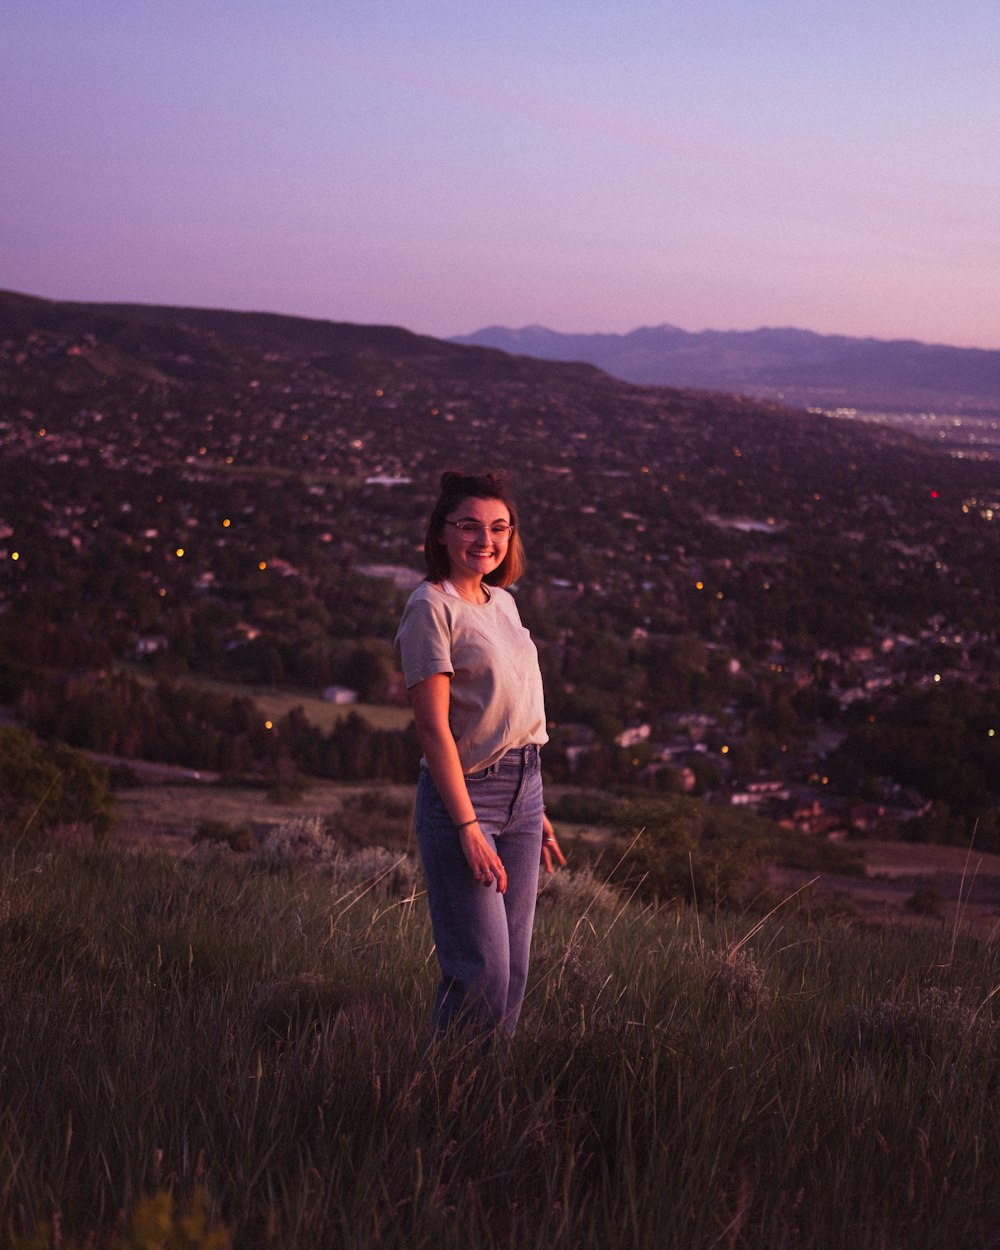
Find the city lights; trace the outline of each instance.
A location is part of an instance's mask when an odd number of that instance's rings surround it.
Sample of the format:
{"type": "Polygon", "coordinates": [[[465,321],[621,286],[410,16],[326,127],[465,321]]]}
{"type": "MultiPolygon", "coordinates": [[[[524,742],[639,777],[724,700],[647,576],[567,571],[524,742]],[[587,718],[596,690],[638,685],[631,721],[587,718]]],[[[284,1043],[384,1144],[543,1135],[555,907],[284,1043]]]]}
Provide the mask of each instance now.
{"type": "MultiPolygon", "coordinates": [[[[962,721],[961,745],[980,742],[960,763],[993,787],[1000,722],[995,680],[997,575],[987,524],[1000,518],[1000,481],[993,469],[904,457],[898,490],[893,475],[895,443],[857,430],[812,429],[798,419],[730,420],[750,402],[603,390],[562,395],[558,377],[526,402],[523,380],[464,381],[448,399],[433,400],[418,362],[385,392],[371,378],[314,374],[278,353],[273,383],[251,388],[234,356],[232,406],[225,376],[208,382],[203,406],[219,408],[198,422],[149,389],[141,418],[112,406],[133,402],[131,374],[94,384],[105,418],[75,391],[41,411],[15,423],[0,413],[0,443],[18,457],[0,529],[0,625],[28,637],[20,619],[37,580],[44,588],[54,563],[89,595],[109,591],[109,637],[158,677],[196,660],[203,639],[220,680],[323,690],[349,665],[393,701],[402,698],[391,650],[392,602],[359,579],[392,575],[399,599],[422,562],[422,533],[400,484],[431,491],[435,466],[459,438],[487,441],[498,462],[523,452],[530,489],[525,521],[533,557],[526,596],[548,620],[545,644],[570,693],[553,750],[564,750],[567,774],[589,756],[611,776],[632,764],[638,785],[680,784],[825,838],[851,828],[854,810],[867,829],[891,834],[923,806],[920,785],[951,785],[945,768],[923,769],[911,788],[897,782],[917,772],[900,744],[912,740],[919,763],[934,746],[934,715],[962,721]],[[590,717],[627,727],[606,763],[590,717]],[[17,533],[34,543],[30,552],[11,550],[17,533]],[[824,776],[821,761],[833,750],[837,771],[824,776]],[[809,503],[823,531],[809,534],[809,503]],[[215,525],[227,537],[197,543],[215,525]],[[355,637],[372,620],[380,637],[355,637]],[[280,554],[253,559],[254,544],[280,554]]],[[[242,705],[218,737],[219,759],[254,768],[275,756],[259,732],[282,738],[282,754],[339,769],[339,752],[313,752],[313,741],[242,705]]],[[[91,625],[66,613],[67,656],[87,655],[91,625]]],[[[382,755],[406,767],[396,741],[382,755]]]]}

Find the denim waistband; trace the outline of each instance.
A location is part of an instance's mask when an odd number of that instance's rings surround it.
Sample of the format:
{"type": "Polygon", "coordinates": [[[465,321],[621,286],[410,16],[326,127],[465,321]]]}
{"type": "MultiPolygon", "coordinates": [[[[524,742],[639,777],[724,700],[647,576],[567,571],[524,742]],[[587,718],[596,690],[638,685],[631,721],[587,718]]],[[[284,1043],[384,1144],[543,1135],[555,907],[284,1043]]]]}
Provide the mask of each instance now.
{"type": "MultiPolygon", "coordinates": [[[[493,763],[480,770],[472,770],[464,775],[470,779],[475,778],[479,779],[488,775],[495,775],[501,768],[524,767],[531,769],[540,769],[540,756],[541,748],[539,744],[529,744],[523,747],[511,749],[493,763]]],[[[425,756],[420,760],[420,768],[422,773],[430,774],[425,756]]]]}
{"type": "Polygon", "coordinates": [[[514,763],[534,764],[540,760],[540,746],[536,744],[529,744],[519,748],[514,748],[505,753],[497,762],[501,764],[509,762],[514,763]]]}

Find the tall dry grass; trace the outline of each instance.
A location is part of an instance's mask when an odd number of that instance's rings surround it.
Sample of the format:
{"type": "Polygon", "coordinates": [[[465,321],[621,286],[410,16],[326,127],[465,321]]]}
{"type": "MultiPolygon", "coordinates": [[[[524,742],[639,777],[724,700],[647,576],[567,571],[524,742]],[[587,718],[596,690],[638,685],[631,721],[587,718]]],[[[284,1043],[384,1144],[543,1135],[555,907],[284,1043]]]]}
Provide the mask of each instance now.
{"type": "Polygon", "coordinates": [[[628,903],[585,874],[567,878],[540,899],[533,980],[519,1037],[485,1057],[456,1040],[429,1047],[426,1020],[436,972],[419,879],[400,858],[327,850],[303,866],[274,850],[244,858],[218,851],[179,858],[7,838],[0,863],[0,1230],[8,1245],[123,1245],[136,1215],[169,1196],[179,1211],[205,1205],[196,1231],[149,1244],[287,1248],[613,1246],[674,1249],[979,1250],[1000,1244],[997,999],[998,952],[942,929],[920,934],[815,921],[791,902],[764,921],[628,903]]]}

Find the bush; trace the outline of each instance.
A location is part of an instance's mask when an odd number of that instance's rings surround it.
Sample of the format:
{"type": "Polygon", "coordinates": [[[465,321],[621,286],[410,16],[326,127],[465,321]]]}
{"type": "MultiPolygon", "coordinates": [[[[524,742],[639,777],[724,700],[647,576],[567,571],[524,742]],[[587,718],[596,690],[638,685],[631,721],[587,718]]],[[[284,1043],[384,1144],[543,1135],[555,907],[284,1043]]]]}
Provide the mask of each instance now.
{"type": "Polygon", "coordinates": [[[339,841],[346,845],[364,848],[374,843],[392,850],[405,850],[412,844],[413,808],[413,792],[408,792],[405,798],[398,798],[390,792],[372,789],[351,795],[345,798],[339,811],[331,815],[330,826],[339,841]]]}
{"type": "Polygon", "coordinates": [[[251,857],[255,865],[273,870],[307,864],[328,868],[336,859],[338,852],[337,843],[330,835],[321,816],[308,816],[287,821],[270,829],[260,843],[254,848],[251,857]]]}
{"type": "Polygon", "coordinates": [[[939,890],[932,886],[929,886],[918,890],[906,900],[905,906],[907,910],[916,915],[933,917],[938,918],[942,917],[946,900],[939,890]]]}
{"type": "Polygon", "coordinates": [[[200,823],[193,837],[195,845],[206,842],[226,845],[235,853],[246,853],[256,848],[257,840],[250,829],[245,825],[235,826],[221,820],[205,820],[200,823]]]}
{"type": "Polygon", "coordinates": [[[539,900],[543,905],[555,906],[577,916],[593,913],[597,914],[614,912],[622,905],[619,889],[596,876],[592,868],[588,865],[576,870],[562,868],[550,877],[543,873],[540,881],[539,900]]]}
{"type": "Polygon", "coordinates": [[[614,831],[634,843],[624,870],[627,879],[619,885],[635,887],[645,897],[696,899],[725,905],[738,901],[751,877],[768,859],[774,847],[773,826],[758,817],[679,796],[653,800],[627,800],[620,803],[614,814],[614,831]]]}
{"type": "Polygon", "coordinates": [[[579,824],[589,824],[609,826],[614,822],[616,813],[620,805],[618,801],[611,796],[587,793],[567,793],[547,804],[547,810],[551,819],[579,824]]]}
{"type": "Polygon", "coordinates": [[[104,835],[115,825],[108,772],[85,755],[61,744],[42,745],[27,731],[4,727],[0,731],[0,820],[16,827],[44,830],[61,825],[85,824],[90,826],[96,835],[104,835]]]}

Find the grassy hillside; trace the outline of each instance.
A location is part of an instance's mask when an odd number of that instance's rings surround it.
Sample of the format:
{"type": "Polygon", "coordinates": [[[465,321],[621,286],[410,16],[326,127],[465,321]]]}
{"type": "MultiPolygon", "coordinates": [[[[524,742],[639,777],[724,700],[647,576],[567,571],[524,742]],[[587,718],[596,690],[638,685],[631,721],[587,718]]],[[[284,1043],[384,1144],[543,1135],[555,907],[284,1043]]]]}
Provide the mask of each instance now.
{"type": "Polygon", "coordinates": [[[419,879],[406,856],[332,842],[314,821],[298,820],[240,858],[211,844],[183,858],[6,836],[0,873],[1,1065],[0,1229],[8,1247],[103,1246],[392,1247],[624,1246],[692,1250],[727,1247],[980,1249],[993,1243],[999,1220],[1000,1125],[995,1114],[998,952],[940,927],[917,932],[852,927],[799,912],[794,898],[768,916],[712,915],[629,903],[585,871],[556,878],[542,894],[527,1015],[512,1048],[484,1058],[455,1043],[428,1050],[426,1027],[435,964],[419,879]]]}
{"type": "MultiPolygon", "coordinates": [[[[412,712],[408,706],[360,703],[336,704],[317,696],[295,691],[221,681],[199,674],[185,675],[182,685],[196,690],[225,695],[235,698],[250,698],[263,716],[277,722],[297,708],[303,712],[308,722],[324,732],[328,732],[353,712],[361,716],[375,729],[404,729],[412,719],[412,712]]],[[[157,679],[134,664],[120,666],[121,670],[148,685],[154,685],[157,679]]]]}

